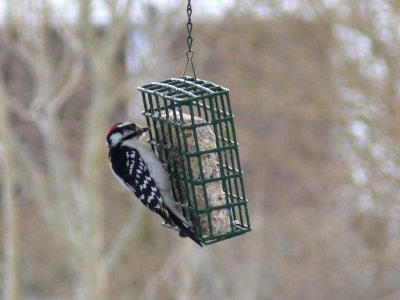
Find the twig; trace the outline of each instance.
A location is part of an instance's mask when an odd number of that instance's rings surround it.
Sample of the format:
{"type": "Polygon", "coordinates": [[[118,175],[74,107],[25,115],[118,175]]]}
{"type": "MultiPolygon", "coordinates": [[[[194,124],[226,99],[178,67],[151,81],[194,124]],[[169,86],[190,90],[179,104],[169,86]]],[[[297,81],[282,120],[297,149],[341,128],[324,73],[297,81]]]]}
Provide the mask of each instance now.
{"type": "Polygon", "coordinates": [[[129,238],[129,237],[133,237],[133,234],[138,232],[137,228],[143,214],[143,210],[133,207],[127,220],[124,226],[122,227],[109,247],[105,257],[106,265],[107,269],[110,269],[117,259],[122,251],[129,238]]]}
{"type": "Polygon", "coordinates": [[[166,260],[157,273],[156,273],[150,278],[146,281],[146,286],[143,292],[137,299],[140,300],[148,300],[155,299],[156,294],[158,287],[163,281],[167,280],[174,269],[174,265],[177,257],[177,252],[171,252],[166,260]]]}
{"type": "Polygon", "coordinates": [[[65,103],[74,91],[79,83],[81,79],[82,75],[83,64],[83,60],[81,56],[79,56],[74,65],[73,65],[66,82],[60,90],[54,97],[48,106],[48,112],[53,113],[57,112],[61,106],[65,103]]]}

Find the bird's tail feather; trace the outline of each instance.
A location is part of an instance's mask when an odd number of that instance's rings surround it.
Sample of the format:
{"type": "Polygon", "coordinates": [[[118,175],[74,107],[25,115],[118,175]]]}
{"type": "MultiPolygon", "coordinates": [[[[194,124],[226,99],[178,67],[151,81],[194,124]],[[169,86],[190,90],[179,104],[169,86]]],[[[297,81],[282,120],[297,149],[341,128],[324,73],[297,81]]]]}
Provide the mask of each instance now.
{"type": "Polygon", "coordinates": [[[182,237],[188,237],[191,239],[200,246],[203,247],[202,243],[200,241],[196,236],[196,232],[194,228],[187,225],[187,222],[184,223],[180,218],[171,213],[170,216],[171,219],[176,227],[177,227],[179,231],[179,235],[182,237]]]}

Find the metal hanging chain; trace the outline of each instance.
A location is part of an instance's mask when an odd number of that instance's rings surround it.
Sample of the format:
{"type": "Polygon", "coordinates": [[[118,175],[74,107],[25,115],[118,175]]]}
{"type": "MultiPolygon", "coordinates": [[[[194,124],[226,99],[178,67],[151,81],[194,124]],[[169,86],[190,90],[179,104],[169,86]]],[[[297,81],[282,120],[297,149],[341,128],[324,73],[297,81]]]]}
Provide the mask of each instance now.
{"type": "Polygon", "coordinates": [[[190,61],[190,63],[194,77],[195,81],[197,79],[193,62],[194,51],[192,49],[193,40],[192,33],[193,24],[191,20],[192,11],[191,0],[188,0],[187,11],[188,18],[187,25],[186,25],[188,33],[187,42],[188,49],[186,52],[187,61],[186,64],[182,77],[186,77],[186,72],[190,61]]]}

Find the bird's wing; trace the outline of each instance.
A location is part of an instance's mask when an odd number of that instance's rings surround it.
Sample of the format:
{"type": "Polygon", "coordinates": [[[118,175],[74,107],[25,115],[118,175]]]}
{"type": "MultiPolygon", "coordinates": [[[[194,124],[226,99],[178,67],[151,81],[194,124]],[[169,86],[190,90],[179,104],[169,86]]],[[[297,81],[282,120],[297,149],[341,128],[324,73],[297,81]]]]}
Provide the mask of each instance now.
{"type": "Polygon", "coordinates": [[[197,239],[195,230],[183,221],[171,211],[165,203],[155,181],[150,174],[148,167],[136,149],[127,149],[124,151],[119,151],[120,155],[126,156],[121,158],[114,157],[110,153],[110,159],[114,159],[112,166],[114,173],[125,186],[136,195],[137,198],[148,208],[162,217],[167,224],[178,229],[181,236],[187,236],[201,246],[202,246],[201,242],[197,239]]]}
{"type": "Polygon", "coordinates": [[[134,193],[139,200],[147,207],[154,212],[158,214],[169,224],[173,225],[173,222],[170,217],[169,211],[166,206],[159,190],[154,180],[150,175],[150,173],[146,164],[136,149],[127,149],[124,151],[119,151],[120,155],[125,155],[121,158],[113,157],[112,153],[109,158],[113,161],[112,168],[115,175],[130,191],[134,193]]]}

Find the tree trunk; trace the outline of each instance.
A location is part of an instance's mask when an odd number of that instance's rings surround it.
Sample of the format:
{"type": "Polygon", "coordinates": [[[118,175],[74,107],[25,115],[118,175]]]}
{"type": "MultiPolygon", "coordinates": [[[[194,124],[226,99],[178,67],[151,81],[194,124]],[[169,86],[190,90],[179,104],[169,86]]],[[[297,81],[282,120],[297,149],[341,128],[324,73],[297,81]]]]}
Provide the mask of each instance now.
{"type": "MultiPolygon", "coordinates": [[[[18,232],[18,206],[16,201],[15,192],[16,179],[15,174],[15,158],[12,149],[10,149],[11,141],[8,117],[8,109],[0,98],[0,130],[1,152],[1,180],[3,224],[3,242],[4,260],[3,299],[8,300],[15,300],[19,299],[18,265],[19,265],[18,232]]],[[[5,95],[0,95],[1,98],[5,95]]]]}

